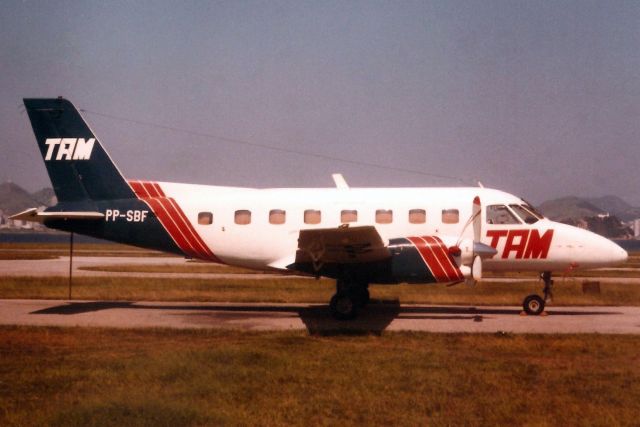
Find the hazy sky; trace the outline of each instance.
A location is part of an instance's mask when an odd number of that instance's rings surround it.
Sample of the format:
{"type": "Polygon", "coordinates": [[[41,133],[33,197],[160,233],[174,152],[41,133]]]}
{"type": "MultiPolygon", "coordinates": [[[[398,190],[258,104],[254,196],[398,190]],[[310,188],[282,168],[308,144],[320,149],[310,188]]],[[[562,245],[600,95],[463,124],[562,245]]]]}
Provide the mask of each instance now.
{"type": "Polygon", "coordinates": [[[110,118],[104,114],[222,137],[345,159],[460,178],[465,184],[482,183],[528,198],[535,203],[565,195],[619,195],[640,206],[638,170],[640,154],[640,1],[441,1],[435,2],[313,1],[127,2],[105,1],[4,1],[0,11],[0,180],[10,179],[32,191],[50,184],[21,101],[23,97],[64,96],[84,110],[91,126],[126,177],[180,182],[259,187],[333,186],[330,173],[342,172],[351,186],[408,186],[461,185],[459,181],[274,151],[110,118]]]}

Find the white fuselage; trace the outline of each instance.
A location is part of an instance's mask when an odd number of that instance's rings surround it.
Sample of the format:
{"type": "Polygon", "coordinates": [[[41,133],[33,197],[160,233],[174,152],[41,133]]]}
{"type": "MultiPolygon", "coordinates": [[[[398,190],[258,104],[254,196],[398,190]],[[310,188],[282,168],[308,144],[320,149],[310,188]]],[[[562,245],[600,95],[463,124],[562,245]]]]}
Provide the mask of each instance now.
{"type": "Polygon", "coordinates": [[[455,241],[467,233],[465,225],[472,214],[472,201],[477,195],[482,203],[481,242],[496,248],[497,254],[483,263],[485,270],[544,271],[599,267],[621,262],[627,258],[626,252],[609,240],[588,231],[551,221],[545,218],[528,225],[509,206],[525,204],[522,199],[501,191],[483,188],[346,188],[296,189],[257,189],[166,183],[158,183],[166,195],[176,200],[189,220],[214,254],[225,263],[256,268],[284,268],[293,262],[298,245],[299,230],[305,229],[338,227],[345,222],[344,210],[352,220],[355,211],[358,217],[349,226],[373,225],[383,240],[413,236],[438,236],[448,241],[455,241]],[[509,224],[492,223],[487,216],[488,206],[504,206],[511,214],[509,224]],[[305,223],[305,211],[320,211],[319,223],[305,223]],[[211,213],[212,223],[198,223],[200,213],[211,213]],[[418,223],[412,223],[409,212],[422,212],[426,215],[418,215],[418,223]]]}

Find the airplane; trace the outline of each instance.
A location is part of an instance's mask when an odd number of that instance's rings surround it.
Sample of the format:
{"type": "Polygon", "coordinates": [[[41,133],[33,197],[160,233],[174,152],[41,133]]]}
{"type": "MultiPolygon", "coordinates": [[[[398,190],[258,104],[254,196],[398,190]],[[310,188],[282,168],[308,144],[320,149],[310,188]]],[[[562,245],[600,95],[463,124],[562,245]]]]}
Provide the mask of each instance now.
{"type": "Polygon", "coordinates": [[[198,185],[125,179],[75,106],[67,98],[24,99],[24,103],[58,203],[42,211],[33,208],[12,216],[16,219],[40,222],[51,228],[212,262],[263,270],[274,269],[336,279],[336,292],[328,303],[332,315],[339,320],[354,319],[369,300],[369,284],[476,284],[486,271],[538,271],[544,284],[542,295],[532,294],[523,299],[523,310],[529,315],[541,315],[552,294],[552,272],[610,266],[624,262],[629,254],[612,241],[586,230],[548,220],[523,199],[501,191],[482,187],[418,188],[351,188],[340,174],[334,175],[335,188],[285,188],[263,189],[198,185]]]}

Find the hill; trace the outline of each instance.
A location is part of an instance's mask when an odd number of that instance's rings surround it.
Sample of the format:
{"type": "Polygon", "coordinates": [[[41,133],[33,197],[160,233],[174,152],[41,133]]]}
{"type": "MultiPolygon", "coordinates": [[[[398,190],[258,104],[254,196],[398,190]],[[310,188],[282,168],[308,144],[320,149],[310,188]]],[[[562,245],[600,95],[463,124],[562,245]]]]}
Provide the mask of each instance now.
{"type": "Polygon", "coordinates": [[[560,221],[566,221],[570,220],[575,221],[588,217],[596,216],[600,214],[604,214],[608,211],[602,209],[590,202],[584,199],[576,197],[565,197],[548,201],[547,201],[538,206],[538,208],[544,215],[553,220],[560,221]]]}
{"type": "Polygon", "coordinates": [[[41,195],[31,194],[16,184],[11,182],[5,182],[0,185],[0,210],[3,210],[5,214],[11,215],[31,207],[37,207],[45,204],[40,197],[41,195]]]}
{"type": "Polygon", "coordinates": [[[593,205],[617,217],[623,221],[630,221],[640,217],[640,208],[632,206],[621,198],[616,196],[602,196],[604,197],[584,199],[593,205]]]}
{"type": "Polygon", "coordinates": [[[57,201],[55,194],[52,188],[43,188],[31,194],[32,197],[40,203],[40,205],[51,206],[56,205],[57,201]]]}
{"type": "Polygon", "coordinates": [[[640,218],[640,207],[634,207],[618,196],[609,196],[593,198],[566,197],[547,201],[538,206],[539,210],[546,216],[552,219],[557,220],[569,219],[576,220],[590,216],[596,216],[602,214],[609,214],[615,216],[623,221],[629,221],[640,218]]]}
{"type": "Polygon", "coordinates": [[[55,204],[55,196],[52,189],[48,188],[44,188],[32,194],[18,185],[10,181],[0,184],[0,209],[6,215],[12,215],[26,209],[42,206],[50,206],[55,204]]]}
{"type": "Polygon", "coordinates": [[[628,221],[640,217],[640,209],[632,206],[617,196],[603,196],[605,197],[587,199],[576,197],[566,197],[552,200],[542,203],[538,208],[544,215],[553,220],[576,226],[582,227],[609,238],[627,238],[633,235],[632,230],[623,224],[621,219],[628,221]]]}

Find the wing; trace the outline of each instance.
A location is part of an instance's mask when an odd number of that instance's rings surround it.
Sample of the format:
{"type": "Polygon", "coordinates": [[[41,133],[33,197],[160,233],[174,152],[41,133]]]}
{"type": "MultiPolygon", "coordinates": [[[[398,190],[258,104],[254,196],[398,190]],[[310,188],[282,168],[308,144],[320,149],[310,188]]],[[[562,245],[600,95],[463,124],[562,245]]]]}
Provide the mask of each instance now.
{"type": "Polygon", "coordinates": [[[312,263],[316,269],[325,264],[354,264],[367,263],[385,260],[391,256],[381,237],[373,226],[348,227],[343,226],[338,228],[301,230],[299,236],[295,264],[305,264],[312,263]]]}

